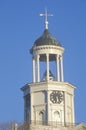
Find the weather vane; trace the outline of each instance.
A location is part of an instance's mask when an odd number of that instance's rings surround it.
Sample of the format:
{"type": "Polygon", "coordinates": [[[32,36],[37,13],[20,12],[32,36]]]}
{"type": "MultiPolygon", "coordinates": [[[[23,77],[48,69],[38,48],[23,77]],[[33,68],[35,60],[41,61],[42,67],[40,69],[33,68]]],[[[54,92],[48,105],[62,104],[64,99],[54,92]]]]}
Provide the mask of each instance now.
{"type": "Polygon", "coordinates": [[[49,14],[47,13],[47,9],[45,9],[45,14],[40,14],[40,16],[44,16],[45,18],[45,28],[48,29],[48,16],[53,16],[53,14],[49,14]]]}

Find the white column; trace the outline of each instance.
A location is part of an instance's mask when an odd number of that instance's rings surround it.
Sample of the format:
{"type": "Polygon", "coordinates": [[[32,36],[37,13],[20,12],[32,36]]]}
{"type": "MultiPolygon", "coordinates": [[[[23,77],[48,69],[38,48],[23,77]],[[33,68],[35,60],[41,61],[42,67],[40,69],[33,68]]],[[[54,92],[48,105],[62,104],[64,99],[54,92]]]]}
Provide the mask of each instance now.
{"type": "Polygon", "coordinates": [[[48,120],[47,124],[48,122],[48,126],[50,121],[52,121],[50,117],[51,113],[50,112],[50,101],[49,103],[50,97],[50,91],[47,91],[47,122],[48,120]]]}
{"type": "Polygon", "coordinates": [[[40,82],[40,71],[39,58],[41,56],[37,55],[37,82],[40,82]]]}
{"type": "Polygon", "coordinates": [[[59,81],[60,81],[60,69],[59,66],[60,68],[59,61],[59,57],[60,56],[56,55],[56,80],[59,81]]]}
{"type": "Polygon", "coordinates": [[[33,82],[36,82],[36,78],[35,71],[35,61],[34,56],[32,60],[33,66],[32,70],[33,68],[33,82]]]}
{"type": "Polygon", "coordinates": [[[72,95],[72,120],[73,122],[71,123],[75,123],[75,118],[74,105],[74,95],[72,95]]]}
{"type": "Polygon", "coordinates": [[[34,121],[34,117],[33,108],[33,93],[30,93],[30,104],[31,102],[30,107],[30,115],[31,113],[30,121],[34,121]]]}
{"type": "Polygon", "coordinates": [[[65,123],[68,123],[68,119],[67,112],[67,101],[68,97],[67,96],[67,92],[65,92],[64,95],[64,123],[65,127],[67,124],[65,123]]]}
{"type": "Polygon", "coordinates": [[[61,67],[60,66],[61,70],[61,80],[63,83],[64,79],[63,68],[63,59],[61,55],[60,59],[60,63],[61,67]]]}
{"type": "Polygon", "coordinates": [[[49,54],[46,55],[47,68],[47,81],[49,81],[49,54]]]}
{"type": "Polygon", "coordinates": [[[37,82],[37,71],[38,73],[37,68],[37,56],[35,56],[35,82],[37,82]]]}

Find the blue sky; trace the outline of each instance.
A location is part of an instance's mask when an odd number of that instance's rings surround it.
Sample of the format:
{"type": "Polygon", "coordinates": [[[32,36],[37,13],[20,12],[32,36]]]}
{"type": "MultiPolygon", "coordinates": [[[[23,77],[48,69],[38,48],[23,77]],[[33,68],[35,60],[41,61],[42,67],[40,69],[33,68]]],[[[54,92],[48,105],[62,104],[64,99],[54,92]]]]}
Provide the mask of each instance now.
{"type": "Polygon", "coordinates": [[[76,86],[75,95],[75,111],[76,121],[77,123],[82,122],[86,122],[86,0],[0,0],[0,122],[8,122],[13,121],[22,122],[23,120],[23,94],[20,89],[22,86],[29,82],[29,83],[32,82],[32,58],[29,52],[29,50],[32,46],[34,42],[43,32],[45,28],[44,25],[44,18],[40,17],[39,16],[40,13],[44,13],[44,10],[46,6],[47,8],[49,13],[51,13],[55,16],[49,18],[49,29],[50,33],[60,41],[62,45],[65,49],[64,57],[64,75],[65,81],[69,82],[75,85],[76,86]]]}

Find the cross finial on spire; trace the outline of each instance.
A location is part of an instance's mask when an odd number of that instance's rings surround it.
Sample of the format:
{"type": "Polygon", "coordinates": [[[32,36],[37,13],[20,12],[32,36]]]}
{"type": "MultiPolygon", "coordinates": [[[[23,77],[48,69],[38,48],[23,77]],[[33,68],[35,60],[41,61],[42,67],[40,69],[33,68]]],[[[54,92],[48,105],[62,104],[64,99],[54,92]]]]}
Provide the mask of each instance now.
{"type": "Polygon", "coordinates": [[[45,16],[45,28],[48,29],[48,16],[54,16],[52,14],[48,14],[47,11],[47,9],[45,9],[45,14],[40,14],[40,16],[45,16]]]}

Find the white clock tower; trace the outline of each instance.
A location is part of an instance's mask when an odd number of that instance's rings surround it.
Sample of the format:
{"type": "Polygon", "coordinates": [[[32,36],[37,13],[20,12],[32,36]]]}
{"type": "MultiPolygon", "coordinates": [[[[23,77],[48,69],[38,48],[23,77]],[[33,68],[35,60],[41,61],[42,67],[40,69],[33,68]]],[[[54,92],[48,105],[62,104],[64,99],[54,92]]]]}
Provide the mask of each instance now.
{"type": "Polygon", "coordinates": [[[46,13],[45,14],[41,14],[40,16],[44,16],[46,17],[45,24],[45,29],[41,37],[40,37],[35,41],[33,46],[30,51],[30,52],[32,55],[32,68],[33,78],[33,82],[29,84],[26,84],[23,88],[22,86],[22,90],[24,93],[24,121],[30,124],[30,129],[44,129],[42,130],[49,129],[57,129],[58,126],[59,130],[61,128],[66,128],[69,126],[70,126],[75,123],[74,108],[74,92],[75,86],[69,83],[64,81],[63,64],[63,57],[64,49],[58,40],[57,40],[49,33],[48,28],[48,23],[47,16],[51,16],[46,13]],[[45,69],[44,75],[43,75],[41,79],[41,72],[42,74],[45,69]],[[53,74],[52,75],[53,69],[55,73],[53,74]]]}

